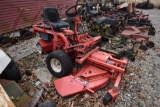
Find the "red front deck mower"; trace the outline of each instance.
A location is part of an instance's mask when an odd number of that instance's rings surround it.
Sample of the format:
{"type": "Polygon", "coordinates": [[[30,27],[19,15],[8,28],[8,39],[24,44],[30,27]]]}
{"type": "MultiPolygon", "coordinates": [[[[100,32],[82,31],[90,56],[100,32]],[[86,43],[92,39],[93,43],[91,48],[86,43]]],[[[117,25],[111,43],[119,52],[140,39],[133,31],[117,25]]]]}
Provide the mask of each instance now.
{"type": "MultiPolygon", "coordinates": [[[[61,78],[54,81],[54,84],[57,91],[62,97],[64,97],[75,94],[79,93],[88,92],[94,93],[97,90],[104,87],[108,84],[109,80],[112,80],[114,83],[114,87],[108,91],[107,92],[103,98],[104,105],[109,103],[107,102],[114,101],[118,95],[118,86],[120,82],[122,76],[125,70],[127,63],[127,59],[125,58],[121,60],[116,59],[111,56],[110,54],[100,51],[98,46],[95,45],[101,40],[101,36],[93,37],[88,34],[88,33],[80,35],[77,31],[68,30],[69,24],[61,20],[58,13],[57,9],[50,7],[46,7],[43,11],[44,18],[44,22],[40,24],[36,25],[33,25],[33,31],[35,32],[39,32],[40,36],[38,43],[39,52],[42,52],[53,51],[47,55],[46,61],[47,67],[51,74],[55,76],[61,78]],[[66,76],[72,72],[73,72],[70,76],[66,76]]],[[[75,13],[77,13],[76,9],[69,15],[71,16],[72,14],[72,19],[77,19],[75,18],[81,17],[75,13]]],[[[76,8],[77,5],[70,9],[76,8]]]]}

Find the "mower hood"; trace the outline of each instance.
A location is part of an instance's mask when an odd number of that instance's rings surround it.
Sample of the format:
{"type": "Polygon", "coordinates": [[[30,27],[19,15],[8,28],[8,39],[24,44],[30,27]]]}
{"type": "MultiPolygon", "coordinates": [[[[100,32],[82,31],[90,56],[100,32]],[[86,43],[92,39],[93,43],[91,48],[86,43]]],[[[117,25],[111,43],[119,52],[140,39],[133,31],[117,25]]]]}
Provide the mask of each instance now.
{"type": "Polygon", "coordinates": [[[5,68],[6,68],[9,63],[10,63],[11,59],[5,52],[0,49],[0,75],[2,73],[5,68]]]}

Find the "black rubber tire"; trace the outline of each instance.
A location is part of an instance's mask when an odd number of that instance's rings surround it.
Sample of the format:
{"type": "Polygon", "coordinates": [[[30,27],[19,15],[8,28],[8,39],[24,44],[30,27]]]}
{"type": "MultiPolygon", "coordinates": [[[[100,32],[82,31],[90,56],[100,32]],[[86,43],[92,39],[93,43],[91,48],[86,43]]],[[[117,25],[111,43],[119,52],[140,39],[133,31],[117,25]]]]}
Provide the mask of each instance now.
{"type": "Polygon", "coordinates": [[[156,32],[154,27],[150,27],[150,29],[148,31],[148,35],[153,35],[154,36],[156,32]]]}
{"type": "Polygon", "coordinates": [[[119,30],[114,26],[116,25],[110,25],[109,32],[109,34],[114,36],[115,35],[117,34],[117,30],[119,30]]]}
{"type": "Polygon", "coordinates": [[[47,67],[50,73],[56,77],[61,78],[59,77],[63,77],[67,75],[71,72],[73,68],[71,59],[70,58],[64,51],[60,50],[55,50],[57,51],[52,52],[49,54],[48,55],[46,59],[46,61],[47,67]],[[60,63],[62,67],[62,70],[58,73],[53,70],[50,64],[50,62],[52,58],[53,58],[57,59],[60,63]]]}
{"type": "Polygon", "coordinates": [[[22,79],[22,76],[20,71],[16,63],[12,60],[11,61],[8,65],[4,70],[0,76],[1,78],[9,80],[13,80],[17,82],[22,79]]]}
{"type": "Polygon", "coordinates": [[[134,62],[135,60],[135,55],[129,54],[126,56],[130,61],[134,62]]]}
{"type": "Polygon", "coordinates": [[[148,48],[147,47],[145,44],[143,44],[138,48],[145,51],[147,51],[148,48]]]}
{"type": "Polygon", "coordinates": [[[45,101],[45,102],[40,104],[38,107],[56,107],[54,103],[51,101],[45,101]]]}
{"type": "Polygon", "coordinates": [[[103,99],[103,103],[104,105],[108,105],[110,101],[111,103],[112,99],[112,95],[108,92],[104,95],[103,99]]]}
{"type": "Polygon", "coordinates": [[[154,42],[150,41],[149,42],[148,41],[146,45],[149,49],[150,48],[156,47],[155,46],[154,42]]]}
{"type": "Polygon", "coordinates": [[[25,73],[27,76],[31,76],[32,74],[32,72],[30,70],[26,70],[25,73]]]}
{"type": "Polygon", "coordinates": [[[143,3],[138,3],[136,6],[136,8],[143,9],[153,9],[154,8],[154,4],[149,2],[150,3],[146,2],[141,2],[143,3]]]}

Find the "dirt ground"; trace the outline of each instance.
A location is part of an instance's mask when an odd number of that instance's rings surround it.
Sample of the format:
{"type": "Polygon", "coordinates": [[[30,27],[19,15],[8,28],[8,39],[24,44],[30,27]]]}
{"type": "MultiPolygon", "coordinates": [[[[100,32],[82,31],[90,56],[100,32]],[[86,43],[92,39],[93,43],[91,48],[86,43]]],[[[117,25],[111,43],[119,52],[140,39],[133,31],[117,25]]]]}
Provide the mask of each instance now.
{"type": "MultiPolygon", "coordinates": [[[[160,107],[160,53],[160,36],[159,38],[160,32],[160,10],[156,9],[151,9],[153,10],[143,10],[143,13],[148,14],[149,14],[149,18],[153,24],[153,25],[156,29],[156,35],[154,36],[150,36],[150,40],[154,42],[155,43],[155,47],[151,49],[149,49],[145,52],[141,51],[136,58],[137,59],[133,62],[129,62],[126,70],[122,78],[119,88],[119,95],[115,102],[110,103],[108,106],[113,107],[160,107]]],[[[36,51],[35,46],[37,39],[37,37],[36,37],[18,44],[17,44],[6,49],[4,50],[7,52],[16,60],[22,72],[23,72],[27,69],[34,71],[38,69],[42,72],[44,71],[49,78],[53,80],[56,79],[50,75],[49,71],[47,71],[45,63],[45,59],[46,55],[39,55],[36,51]]],[[[106,86],[106,87],[95,92],[95,94],[83,93],[85,94],[78,94],[66,98],[62,98],[56,91],[54,87],[51,88],[49,92],[44,92],[49,96],[45,96],[45,100],[46,99],[52,100],[55,103],[57,107],[105,107],[102,102],[102,98],[105,92],[113,86],[110,84],[106,86]]],[[[42,75],[37,76],[41,79],[47,77],[42,75]]],[[[47,81],[46,78],[43,82],[47,81]]]]}

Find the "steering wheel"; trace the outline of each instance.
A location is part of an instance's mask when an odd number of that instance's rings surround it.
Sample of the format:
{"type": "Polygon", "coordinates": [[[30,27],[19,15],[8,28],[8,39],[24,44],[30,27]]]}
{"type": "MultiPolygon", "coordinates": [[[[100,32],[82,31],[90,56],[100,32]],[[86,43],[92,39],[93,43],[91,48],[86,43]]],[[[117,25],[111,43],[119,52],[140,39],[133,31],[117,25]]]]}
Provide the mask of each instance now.
{"type": "Polygon", "coordinates": [[[77,4],[69,8],[68,9],[66,12],[66,16],[70,18],[71,17],[75,17],[79,14],[80,16],[83,8],[84,8],[84,4],[77,4]],[[80,5],[80,7],[77,11],[77,9],[80,5]]]}

